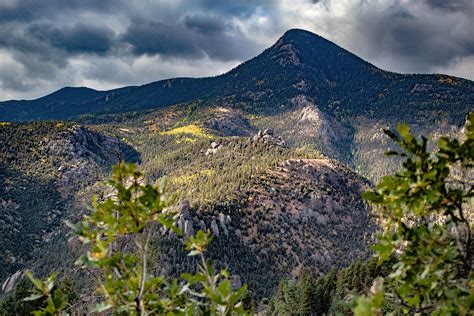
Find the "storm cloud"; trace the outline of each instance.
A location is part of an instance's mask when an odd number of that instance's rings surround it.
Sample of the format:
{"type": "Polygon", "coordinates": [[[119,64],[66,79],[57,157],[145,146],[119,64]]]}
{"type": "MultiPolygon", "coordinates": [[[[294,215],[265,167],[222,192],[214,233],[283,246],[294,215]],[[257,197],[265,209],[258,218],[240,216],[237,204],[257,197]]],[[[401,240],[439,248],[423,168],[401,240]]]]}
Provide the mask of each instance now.
{"type": "Polygon", "coordinates": [[[122,38],[125,43],[130,44],[135,55],[159,55],[163,57],[174,58],[184,58],[201,59],[207,57],[219,61],[224,61],[241,60],[251,57],[259,51],[255,49],[257,44],[249,40],[243,32],[236,26],[220,17],[198,14],[184,16],[180,22],[168,24],[156,21],[143,21],[136,23],[132,23],[122,38]]]}
{"type": "Polygon", "coordinates": [[[79,53],[92,53],[103,54],[107,53],[113,44],[114,33],[110,29],[91,26],[84,24],[79,24],[66,28],[59,28],[49,23],[31,24],[27,29],[27,35],[31,38],[35,39],[47,44],[52,47],[59,49],[63,49],[70,54],[79,53]]]}
{"type": "Polygon", "coordinates": [[[272,44],[289,28],[302,28],[314,32],[335,42],[379,67],[396,72],[443,73],[474,79],[474,0],[341,0],[223,1],[201,0],[192,1],[84,0],[44,0],[2,0],[0,4],[0,100],[38,97],[65,86],[88,86],[98,89],[108,89],[125,85],[134,85],[177,76],[207,76],[221,73],[256,55],[272,44]]]}

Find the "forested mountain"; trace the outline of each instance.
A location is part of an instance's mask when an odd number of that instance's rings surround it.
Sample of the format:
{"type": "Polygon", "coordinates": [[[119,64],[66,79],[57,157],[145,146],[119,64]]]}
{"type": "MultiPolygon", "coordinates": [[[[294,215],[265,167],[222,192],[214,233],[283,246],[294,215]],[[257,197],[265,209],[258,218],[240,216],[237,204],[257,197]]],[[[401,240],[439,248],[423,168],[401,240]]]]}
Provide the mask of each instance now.
{"type": "MultiPolygon", "coordinates": [[[[155,131],[156,124],[149,121],[147,129],[120,127],[113,138],[110,133],[118,127],[107,125],[97,125],[86,128],[74,124],[57,122],[5,123],[0,127],[2,136],[1,175],[2,187],[1,196],[2,254],[1,268],[4,291],[8,291],[17,280],[15,272],[30,268],[41,274],[56,269],[72,275],[74,258],[79,248],[76,240],[68,238],[64,220],[77,221],[87,212],[92,194],[98,194],[99,198],[109,194],[105,185],[101,182],[109,171],[111,165],[120,159],[139,161],[149,183],[156,183],[162,175],[167,175],[170,198],[177,200],[178,226],[189,236],[199,229],[212,231],[214,238],[209,255],[219,267],[229,267],[239,283],[245,282],[250,286],[252,297],[270,296],[281,278],[291,275],[297,275],[302,267],[310,267],[315,274],[322,275],[334,267],[343,267],[357,258],[366,258],[375,227],[367,209],[360,197],[361,192],[369,187],[369,182],[349,170],[336,161],[323,158],[319,152],[306,147],[287,147],[280,138],[269,131],[261,132],[252,138],[217,136],[212,130],[190,125],[169,129],[163,121],[163,131],[155,131]]],[[[156,231],[153,239],[151,267],[170,275],[176,275],[192,266],[193,262],[171,232],[156,231]]]]}
{"type": "Polygon", "coordinates": [[[398,74],[382,70],[318,35],[302,30],[294,29],[287,32],[272,46],[256,57],[220,76],[205,78],[178,78],[160,81],[136,87],[128,87],[107,91],[97,91],[85,88],[65,88],[45,97],[30,101],[10,101],[0,103],[0,121],[23,121],[51,119],[63,119],[86,123],[104,123],[112,121],[124,123],[131,118],[150,118],[151,112],[163,109],[187,113],[189,119],[211,113],[219,116],[213,120],[221,121],[224,115],[226,123],[216,128],[228,128],[226,136],[243,135],[238,131],[272,128],[290,144],[309,145],[329,156],[338,159],[373,180],[378,180],[383,173],[394,169],[387,166],[382,154],[386,147],[380,129],[403,121],[411,124],[417,132],[438,137],[441,131],[455,133],[464,122],[466,113],[474,108],[474,82],[464,79],[443,75],[398,74]],[[232,122],[233,128],[223,126],[229,122],[227,114],[214,110],[224,107],[244,120],[232,122]],[[376,163],[368,163],[369,156],[378,158],[376,163]]]}
{"type": "Polygon", "coordinates": [[[471,81],[443,75],[404,75],[383,71],[333,43],[310,32],[295,29],[287,32],[272,46],[259,55],[223,75],[207,78],[178,78],[159,81],[137,87],[128,87],[107,91],[97,91],[85,88],[65,88],[45,97],[30,101],[10,101],[0,103],[0,120],[13,121],[48,119],[71,119],[83,114],[127,112],[134,110],[155,109],[199,99],[212,103],[225,102],[239,108],[255,113],[280,113],[295,106],[292,99],[300,95],[310,99],[325,113],[347,119],[354,115],[381,118],[404,119],[434,111],[445,111],[462,116],[466,109],[473,106],[474,85],[471,81]]]}
{"type": "MultiPolygon", "coordinates": [[[[40,276],[55,270],[74,276],[74,261],[81,246],[69,234],[63,220],[78,221],[87,213],[93,195],[103,198],[111,193],[102,181],[109,175],[111,166],[121,160],[137,162],[148,183],[157,184],[163,175],[168,178],[167,191],[177,211],[177,223],[188,237],[199,229],[212,231],[214,239],[209,248],[209,257],[220,267],[228,266],[236,283],[248,283],[252,298],[272,297],[280,280],[308,271],[323,282],[324,275],[333,269],[343,269],[358,259],[367,259],[377,225],[360,195],[383,175],[399,168],[399,161],[386,159],[382,154],[393,145],[380,130],[401,121],[410,123],[416,132],[436,139],[443,135],[457,136],[468,112],[474,110],[474,82],[444,75],[406,75],[384,71],[325,39],[304,30],[290,30],[263,53],[222,75],[208,78],[177,78],[107,91],[67,87],[37,100],[0,102],[0,285],[5,293],[12,289],[24,269],[31,269],[40,276]]],[[[194,266],[177,236],[167,230],[156,230],[153,234],[151,268],[169,275],[176,275],[194,266]]],[[[84,302],[93,298],[87,290],[88,278],[77,274],[78,290],[84,302]]],[[[270,306],[276,314],[282,308],[276,300],[270,306]]],[[[337,278],[333,275],[329,289],[336,291],[337,278]]],[[[130,247],[125,240],[121,247],[130,247]]]]}
{"type": "Polygon", "coordinates": [[[64,240],[65,234],[62,230],[64,219],[78,211],[79,204],[76,200],[85,190],[108,174],[111,165],[118,162],[120,157],[130,161],[137,161],[138,153],[128,146],[114,138],[105,136],[78,126],[60,122],[36,122],[28,124],[4,123],[0,126],[0,228],[0,250],[2,254],[0,261],[0,278],[4,280],[9,274],[24,267],[31,260],[41,260],[47,264],[53,254],[54,260],[60,261],[61,256],[66,254],[60,251],[44,252],[45,244],[54,249],[58,240],[64,240]]]}

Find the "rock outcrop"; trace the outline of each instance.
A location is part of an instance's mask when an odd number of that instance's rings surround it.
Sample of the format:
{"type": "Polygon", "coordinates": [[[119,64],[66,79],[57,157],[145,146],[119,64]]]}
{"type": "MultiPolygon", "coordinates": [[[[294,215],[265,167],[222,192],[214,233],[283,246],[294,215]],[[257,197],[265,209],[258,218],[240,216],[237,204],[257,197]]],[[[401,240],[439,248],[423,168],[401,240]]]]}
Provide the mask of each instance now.
{"type": "MultiPolygon", "coordinates": [[[[373,240],[373,233],[376,227],[369,215],[369,210],[361,199],[361,192],[367,189],[370,184],[335,161],[324,159],[299,159],[283,161],[278,167],[272,168],[252,181],[252,189],[241,194],[239,199],[204,210],[198,206],[189,207],[188,201],[181,202],[178,207],[178,225],[189,237],[190,227],[195,231],[199,229],[210,232],[214,237],[206,254],[219,266],[226,266],[249,285],[255,296],[264,296],[273,291],[281,279],[297,275],[302,267],[308,267],[316,274],[322,275],[335,267],[341,267],[352,262],[357,258],[365,258],[370,255],[369,245],[373,240]]],[[[170,253],[170,249],[166,247],[166,256],[161,257],[161,264],[176,272],[173,262],[182,262],[179,256],[186,257],[185,253],[170,253]]],[[[164,240],[160,250],[171,244],[164,240]]],[[[263,135],[272,135],[267,131],[263,135]]]]}
{"type": "Polygon", "coordinates": [[[250,139],[253,142],[258,142],[266,144],[272,146],[281,146],[281,147],[285,146],[285,141],[279,136],[275,137],[273,129],[266,129],[262,131],[260,131],[250,139]]]}
{"type": "Polygon", "coordinates": [[[206,156],[215,154],[222,148],[222,144],[221,144],[216,141],[212,141],[209,148],[207,149],[206,150],[204,153],[206,156]]]}
{"type": "Polygon", "coordinates": [[[23,271],[17,271],[6,279],[3,283],[2,285],[0,294],[7,293],[14,289],[14,287],[16,284],[19,278],[23,275],[23,271]]]}
{"type": "Polygon", "coordinates": [[[104,169],[122,159],[122,151],[124,145],[115,138],[111,137],[92,131],[81,126],[73,126],[72,128],[60,133],[55,138],[50,138],[45,141],[46,152],[52,159],[56,158],[61,161],[57,169],[57,182],[59,188],[64,188],[62,193],[67,195],[71,192],[70,187],[82,187],[99,180],[103,175],[104,169]]]}
{"type": "Polygon", "coordinates": [[[202,123],[203,127],[214,131],[217,135],[222,136],[248,136],[253,133],[255,129],[249,122],[245,115],[239,110],[231,108],[223,107],[217,107],[210,112],[209,117],[205,117],[202,123]]]}
{"type": "MultiPolygon", "coordinates": [[[[0,259],[0,282],[5,283],[6,278],[14,272],[27,268],[33,269],[38,261],[43,261],[45,265],[52,265],[42,257],[53,257],[52,261],[60,261],[68,254],[51,250],[57,247],[64,249],[66,244],[64,220],[68,219],[74,222],[81,218],[86,209],[85,205],[90,203],[94,184],[108,176],[112,164],[117,163],[120,158],[127,159],[133,154],[138,157],[137,153],[127,145],[117,139],[81,126],[54,122],[15,124],[5,131],[3,137],[9,133],[23,137],[14,141],[2,143],[6,155],[0,155],[0,243],[2,248],[0,259]],[[12,151],[17,156],[10,157],[12,151]]],[[[43,271],[55,268],[52,266],[42,267],[43,271]]]]}

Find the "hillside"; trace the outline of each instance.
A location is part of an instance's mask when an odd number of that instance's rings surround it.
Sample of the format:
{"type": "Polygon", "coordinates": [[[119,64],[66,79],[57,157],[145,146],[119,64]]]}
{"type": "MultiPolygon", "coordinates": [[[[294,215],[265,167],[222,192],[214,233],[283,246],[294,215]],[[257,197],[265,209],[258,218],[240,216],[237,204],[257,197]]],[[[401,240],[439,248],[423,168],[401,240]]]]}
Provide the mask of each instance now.
{"type": "MultiPolygon", "coordinates": [[[[336,163],[325,159],[298,159],[287,160],[268,170],[252,180],[249,189],[237,194],[235,199],[213,205],[205,204],[192,207],[186,202],[180,203],[178,225],[189,235],[201,228],[213,232],[214,240],[209,249],[209,255],[218,266],[228,267],[233,274],[238,275],[239,282],[247,283],[255,297],[270,296],[275,290],[279,280],[291,276],[297,276],[301,268],[308,267],[317,275],[322,275],[334,267],[343,267],[357,258],[367,258],[369,254],[368,246],[372,239],[375,226],[371,220],[367,208],[360,199],[360,192],[367,187],[366,183],[343,167],[336,163]]],[[[183,249],[169,248],[174,243],[165,237],[170,233],[161,233],[156,239],[157,269],[174,274],[192,267],[183,249]]]]}
{"type": "Polygon", "coordinates": [[[75,201],[81,191],[87,188],[108,174],[111,165],[117,162],[119,157],[133,161],[138,160],[138,154],[126,144],[120,143],[115,139],[91,131],[75,125],[59,122],[37,122],[27,124],[5,123],[0,126],[0,242],[2,255],[0,259],[0,279],[4,280],[10,274],[40,260],[61,262],[61,252],[54,254],[50,248],[54,248],[58,239],[64,239],[63,220],[78,211],[78,206],[75,201]]]}
{"type": "Polygon", "coordinates": [[[155,82],[137,87],[129,87],[108,91],[97,91],[85,88],[65,88],[45,97],[30,101],[10,101],[0,103],[0,121],[12,121],[58,119],[72,120],[84,124],[140,124],[162,113],[173,113],[185,121],[181,122],[171,119],[176,124],[196,121],[203,126],[218,131],[217,135],[236,136],[246,136],[260,129],[273,128],[291,146],[308,146],[342,162],[374,181],[395,168],[382,155],[388,146],[380,129],[401,122],[410,123],[418,133],[435,137],[448,131],[455,134],[464,123],[466,113],[474,109],[474,83],[468,80],[442,75],[398,74],[382,70],[318,35],[302,30],[289,30],[275,44],[254,58],[220,76],[205,78],[177,78],[155,82]],[[377,160],[374,164],[371,157],[377,160]]]}
{"type": "MultiPolygon", "coordinates": [[[[55,269],[72,273],[74,259],[78,252],[77,243],[66,236],[67,229],[62,222],[65,218],[75,222],[87,213],[87,206],[93,193],[103,194],[108,191],[99,181],[107,174],[109,165],[116,162],[119,156],[133,160],[141,159],[141,168],[148,176],[146,181],[155,182],[164,174],[168,175],[170,197],[178,201],[180,213],[179,224],[188,235],[199,229],[210,229],[215,236],[208,255],[220,266],[228,266],[233,273],[240,276],[240,282],[249,283],[254,297],[270,296],[281,278],[297,274],[301,267],[308,266],[321,275],[334,266],[345,266],[356,258],[368,256],[368,245],[374,229],[367,208],[360,200],[360,192],[369,186],[367,182],[338,163],[321,157],[318,152],[305,148],[291,148],[284,145],[278,136],[267,131],[251,138],[218,136],[212,130],[186,126],[145,133],[133,127],[120,127],[120,140],[130,143],[119,145],[116,137],[107,136],[109,127],[101,125],[90,127],[101,132],[74,125],[57,123],[6,124],[2,126],[2,137],[24,133],[19,144],[5,141],[6,153],[17,153],[20,158],[16,164],[9,164],[12,156],[2,156],[2,184],[9,183],[2,192],[2,227],[12,227],[1,235],[7,256],[2,264],[2,283],[15,272],[30,268],[41,274],[55,269]],[[42,179],[35,182],[30,179],[42,179]]],[[[153,253],[155,269],[174,275],[192,263],[181,247],[176,248],[175,236],[166,232],[157,232],[153,253]]],[[[153,122],[147,127],[153,130],[153,122]]]]}

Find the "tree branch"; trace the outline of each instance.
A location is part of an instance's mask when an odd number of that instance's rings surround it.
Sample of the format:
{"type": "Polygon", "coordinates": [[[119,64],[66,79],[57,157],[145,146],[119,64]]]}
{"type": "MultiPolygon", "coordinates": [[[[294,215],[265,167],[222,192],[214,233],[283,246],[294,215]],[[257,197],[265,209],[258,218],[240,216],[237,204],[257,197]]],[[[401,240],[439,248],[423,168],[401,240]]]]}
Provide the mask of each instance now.
{"type": "Polygon", "coordinates": [[[144,292],[146,282],[147,272],[147,254],[148,246],[151,235],[151,229],[145,229],[143,233],[144,239],[141,244],[138,245],[141,253],[142,266],[141,269],[141,278],[139,288],[139,292],[135,300],[137,304],[136,308],[139,315],[146,315],[145,308],[142,300],[144,292]]]}

